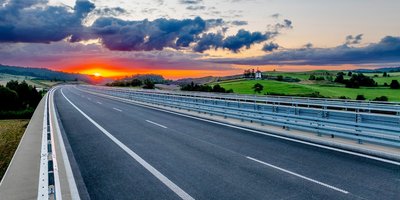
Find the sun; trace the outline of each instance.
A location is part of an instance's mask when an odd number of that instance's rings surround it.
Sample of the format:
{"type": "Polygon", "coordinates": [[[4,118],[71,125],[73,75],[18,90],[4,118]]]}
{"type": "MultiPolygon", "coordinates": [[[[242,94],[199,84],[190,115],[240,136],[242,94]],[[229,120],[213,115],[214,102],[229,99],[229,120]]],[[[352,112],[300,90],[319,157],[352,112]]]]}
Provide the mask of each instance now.
{"type": "Polygon", "coordinates": [[[93,75],[96,77],[100,77],[102,75],[98,72],[95,72],[93,75]]]}

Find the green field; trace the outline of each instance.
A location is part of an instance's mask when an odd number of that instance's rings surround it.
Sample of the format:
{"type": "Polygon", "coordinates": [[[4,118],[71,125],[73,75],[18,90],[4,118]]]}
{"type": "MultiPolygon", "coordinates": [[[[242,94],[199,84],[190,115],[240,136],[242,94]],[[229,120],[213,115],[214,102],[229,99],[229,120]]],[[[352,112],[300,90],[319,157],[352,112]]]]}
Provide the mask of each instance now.
{"type": "MultiPolygon", "coordinates": [[[[287,77],[297,78],[302,81],[296,83],[275,81],[276,80],[245,80],[243,79],[212,83],[212,85],[219,84],[226,89],[232,89],[235,93],[244,94],[254,94],[252,87],[257,83],[263,84],[264,89],[259,95],[263,95],[268,93],[295,96],[308,96],[317,93],[325,97],[334,98],[338,98],[342,96],[345,96],[352,99],[355,99],[357,95],[364,95],[367,99],[371,100],[376,97],[385,96],[389,97],[389,101],[400,101],[400,89],[391,89],[388,87],[382,87],[385,82],[389,84],[393,79],[400,81],[400,73],[389,73],[391,77],[382,77],[382,74],[377,74],[380,77],[374,77],[374,80],[380,85],[377,87],[363,87],[358,89],[346,88],[343,85],[326,81],[308,81],[309,76],[315,72],[269,72],[266,74],[275,76],[280,75],[287,77]]],[[[337,72],[317,71],[316,76],[322,75],[324,73],[329,73],[334,77],[337,72]]],[[[373,77],[375,74],[369,73],[365,73],[364,75],[373,77]]]]}
{"type": "Polygon", "coordinates": [[[41,80],[35,79],[35,77],[25,76],[12,75],[8,74],[4,74],[0,73],[0,85],[6,85],[8,81],[15,80],[20,82],[25,81],[28,85],[32,85],[36,87],[37,88],[48,88],[56,84],[61,83],[60,81],[41,80]]]}

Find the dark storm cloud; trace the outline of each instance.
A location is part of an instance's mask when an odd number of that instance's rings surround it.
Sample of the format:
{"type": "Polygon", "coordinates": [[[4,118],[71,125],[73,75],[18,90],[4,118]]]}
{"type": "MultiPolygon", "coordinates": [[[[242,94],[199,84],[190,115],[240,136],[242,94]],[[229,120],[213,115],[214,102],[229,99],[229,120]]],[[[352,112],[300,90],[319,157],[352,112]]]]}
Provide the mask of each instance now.
{"type": "MultiPolygon", "coordinates": [[[[269,27],[272,30],[265,32],[252,32],[242,29],[233,35],[225,36],[225,32],[209,33],[217,28],[223,30],[228,23],[239,25],[248,24],[244,21],[225,22],[221,19],[209,19],[205,20],[199,17],[192,19],[169,19],[161,18],[150,21],[146,19],[135,21],[124,20],[113,17],[103,17],[97,18],[91,26],[83,26],[82,23],[90,13],[101,15],[116,15],[126,12],[121,8],[102,8],[95,9],[95,5],[89,1],[85,0],[77,0],[75,6],[71,8],[64,6],[47,6],[47,0],[31,0],[27,1],[19,0],[12,0],[4,6],[0,8],[0,42],[16,43],[20,42],[29,43],[48,43],[62,40],[68,38],[68,42],[77,42],[92,39],[99,39],[104,46],[110,50],[127,51],[143,51],[162,50],[166,48],[192,50],[195,52],[203,52],[210,49],[226,49],[236,53],[245,48],[248,49],[253,45],[259,43],[264,42],[276,36],[283,29],[287,29],[292,27],[291,21],[287,20],[269,27]]],[[[195,5],[203,1],[197,0],[186,0],[181,2],[187,4],[195,5]]]]}
{"type": "Polygon", "coordinates": [[[114,18],[98,18],[91,27],[91,29],[95,37],[99,37],[107,48],[112,50],[131,51],[138,51],[142,50],[146,51],[155,50],[161,50],[167,47],[178,49],[182,47],[188,47],[190,43],[195,42],[198,35],[206,31],[217,22],[218,25],[218,20],[212,20],[208,21],[198,17],[197,18],[180,20],[172,19],[165,19],[163,18],[152,21],[145,20],[141,21],[126,21],[114,18]]]}
{"type": "Polygon", "coordinates": [[[222,33],[203,34],[197,43],[193,50],[201,53],[207,50],[212,49],[217,49],[221,48],[223,49],[227,49],[237,54],[243,48],[249,49],[252,45],[270,40],[280,34],[283,29],[288,29],[292,28],[292,21],[286,20],[282,23],[278,23],[270,27],[271,30],[266,32],[251,32],[241,29],[234,35],[226,37],[223,36],[222,33]]]}
{"type": "Polygon", "coordinates": [[[90,12],[94,9],[94,4],[88,1],[82,0],[77,1],[72,13],[67,7],[56,6],[32,7],[38,4],[43,4],[48,2],[45,0],[31,0],[27,1],[21,0],[12,0],[3,7],[0,7],[0,42],[19,42],[46,43],[61,40],[76,33],[79,33],[83,30],[82,21],[87,15],[90,12]]]}
{"type": "Polygon", "coordinates": [[[368,64],[391,63],[400,63],[400,37],[387,36],[377,43],[374,43],[364,47],[351,47],[344,45],[332,48],[305,48],[283,51],[270,54],[263,56],[245,59],[229,59],[211,60],[212,62],[221,63],[252,65],[331,65],[354,64],[368,64]]]}

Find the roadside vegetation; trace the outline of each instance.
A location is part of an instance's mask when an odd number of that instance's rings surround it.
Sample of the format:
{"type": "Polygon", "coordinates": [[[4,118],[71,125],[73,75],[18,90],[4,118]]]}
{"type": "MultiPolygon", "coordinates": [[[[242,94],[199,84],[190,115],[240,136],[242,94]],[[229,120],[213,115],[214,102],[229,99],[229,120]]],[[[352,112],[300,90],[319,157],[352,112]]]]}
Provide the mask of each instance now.
{"type": "Polygon", "coordinates": [[[25,81],[20,82],[11,80],[4,86],[0,85],[0,101],[1,99],[0,108],[0,119],[30,119],[36,107],[40,101],[42,97],[41,92],[38,92],[35,86],[28,85],[25,81]]]}
{"type": "Polygon", "coordinates": [[[195,84],[192,82],[191,84],[185,85],[181,87],[181,90],[184,91],[191,91],[208,92],[225,93],[233,93],[233,90],[231,89],[227,90],[219,85],[220,84],[216,84],[212,86],[208,85],[205,85],[195,84]]]}
{"type": "Polygon", "coordinates": [[[0,120],[0,179],[2,178],[14,154],[22,136],[30,120],[26,119],[18,119],[16,120],[0,120]]]}

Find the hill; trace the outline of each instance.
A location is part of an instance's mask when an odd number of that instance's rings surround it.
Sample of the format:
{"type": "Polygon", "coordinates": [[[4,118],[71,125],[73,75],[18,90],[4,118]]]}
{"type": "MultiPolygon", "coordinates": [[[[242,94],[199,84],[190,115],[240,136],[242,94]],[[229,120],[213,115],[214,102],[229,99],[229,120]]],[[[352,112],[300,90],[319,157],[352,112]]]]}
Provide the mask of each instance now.
{"type": "Polygon", "coordinates": [[[33,79],[49,80],[68,81],[81,81],[89,83],[96,83],[104,81],[100,78],[94,78],[94,76],[82,74],[72,73],[67,73],[58,71],[54,71],[49,69],[43,68],[17,67],[19,66],[9,66],[0,64],[0,73],[3,74],[8,74],[18,76],[23,76],[30,77],[33,79]]]}

